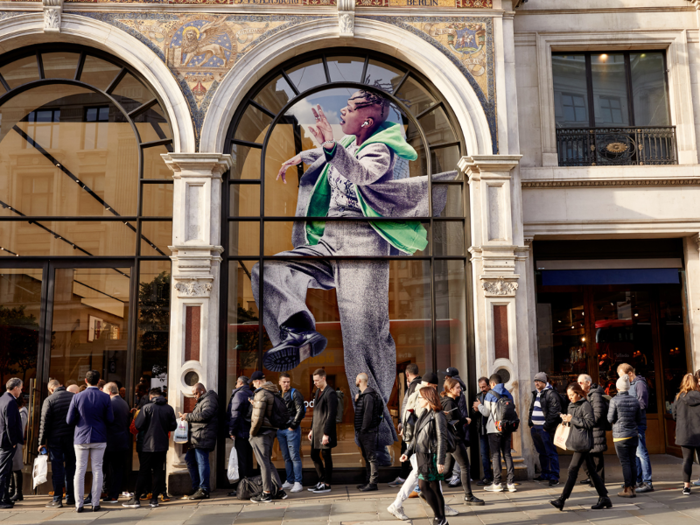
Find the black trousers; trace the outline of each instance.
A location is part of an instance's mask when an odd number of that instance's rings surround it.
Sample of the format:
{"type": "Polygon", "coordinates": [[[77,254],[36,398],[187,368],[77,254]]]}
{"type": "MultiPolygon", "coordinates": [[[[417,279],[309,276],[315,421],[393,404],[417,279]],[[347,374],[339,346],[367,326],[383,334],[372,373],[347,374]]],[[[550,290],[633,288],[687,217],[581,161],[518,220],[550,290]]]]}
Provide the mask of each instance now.
{"type": "Polygon", "coordinates": [[[568,477],[561,497],[564,501],[569,498],[576,483],[581,466],[585,463],[590,474],[590,478],[594,485],[599,496],[606,497],[608,493],[606,488],[602,480],[596,471],[591,453],[574,452],[568,470],[568,477]]]}
{"type": "MultiPolygon", "coordinates": [[[[605,473],[604,454],[602,451],[597,453],[589,453],[593,461],[595,471],[605,484],[605,473]]],[[[591,472],[588,468],[587,462],[584,462],[583,467],[584,471],[586,475],[590,480],[591,477],[591,472]]]]}
{"type": "Polygon", "coordinates": [[[237,437],[234,441],[234,446],[237,452],[240,479],[247,477],[251,477],[253,474],[253,451],[248,439],[246,438],[237,437]]]}
{"type": "Polygon", "coordinates": [[[139,452],[140,467],[134,494],[137,499],[143,493],[152,492],[152,498],[157,498],[159,494],[165,492],[165,471],[166,457],[167,452],[139,452]],[[151,486],[151,491],[146,490],[149,483],[151,486]]]}
{"type": "Polygon", "coordinates": [[[378,481],[378,463],[377,454],[378,432],[369,432],[364,434],[358,434],[358,440],[360,443],[361,452],[362,456],[365,461],[365,482],[371,484],[376,484],[378,481]]]}
{"type": "Polygon", "coordinates": [[[439,481],[431,481],[431,482],[419,479],[419,485],[422,494],[425,498],[438,520],[445,520],[445,507],[444,498],[441,490],[439,481]]]}
{"type": "Polygon", "coordinates": [[[502,479],[501,464],[501,455],[503,455],[506,464],[507,476],[507,483],[511,485],[514,481],[514,465],[511,453],[511,432],[505,432],[500,434],[494,433],[488,435],[494,476],[493,483],[500,484],[502,479]]]}
{"type": "Polygon", "coordinates": [[[456,443],[456,450],[452,453],[447,454],[445,468],[445,479],[449,479],[452,475],[452,471],[454,467],[455,461],[460,467],[460,476],[465,495],[470,496],[472,495],[470,476],[470,467],[467,450],[464,442],[460,439],[455,439],[456,443]]]}
{"type": "Polygon", "coordinates": [[[118,498],[122,488],[126,468],[128,460],[129,450],[119,451],[114,451],[106,450],[104,457],[103,469],[106,473],[107,487],[107,494],[109,499],[118,498]]]}
{"type": "Polygon", "coordinates": [[[638,444],[638,438],[637,436],[621,441],[619,441],[614,443],[617,454],[621,464],[624,480],[624,485],[628,487],[635,487],[637,478],[636,457],[636,452],[638,444]]]}
{"type": "Polygon", "coordinates": [[[330,486],[332,483],[333,467],[332,454],[331,456],[332,449],[316,449],[312,443],[311,452],[311,458],[317,473],[319,482],[322,482],[330,486]],[[321,460],[321,455],[323,458],[323,463],[321,460]]]}
{"type": "Polygon", "coordinates": [[[12,463],[16,448],[4,449],[6,448],[0,448],[0,502],[5,502],[9,500],[9,496],[8,492],[10,480],[12,473],[12,463]]]}
{"type": "Polygon", "coordinates": [[[700,454],[700,448],[696,447],[688,447],[682,446],[683,462],[683,481],[690,484],[692,472],[692,467],[695,453],[700,454]]]}

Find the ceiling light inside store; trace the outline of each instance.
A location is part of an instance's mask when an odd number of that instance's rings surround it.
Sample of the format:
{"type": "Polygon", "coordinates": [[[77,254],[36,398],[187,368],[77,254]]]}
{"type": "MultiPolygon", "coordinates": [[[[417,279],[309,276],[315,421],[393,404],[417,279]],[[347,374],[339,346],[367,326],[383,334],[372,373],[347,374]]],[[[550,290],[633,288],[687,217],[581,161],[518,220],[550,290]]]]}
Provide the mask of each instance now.
{"type": "Polygon", "coordinates": [[[601,54],[600,56],[600,60],[602,61],[606,61],[608,57],[608,55],[606,54],[601,54]]]}

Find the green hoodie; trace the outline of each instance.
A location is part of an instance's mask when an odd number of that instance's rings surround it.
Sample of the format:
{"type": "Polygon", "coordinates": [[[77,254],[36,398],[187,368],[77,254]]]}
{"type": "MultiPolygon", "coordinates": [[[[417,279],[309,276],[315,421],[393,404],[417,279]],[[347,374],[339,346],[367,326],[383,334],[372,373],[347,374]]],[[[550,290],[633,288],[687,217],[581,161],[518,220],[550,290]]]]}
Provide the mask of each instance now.
{"type": "MultiPolygon", "coordinates": [[[[377,233],[395,248],[411,255],[418,250],[423,250],[427,245],[427,231],[419,221],[378,221],[369,223],[377,233]]],[[[365,146],[376,143],[381,143],[393,150],[395,154],[402,158],[412,161],[417,160],[417,152],[404,140],[399,124],[392,122],[384,122],[374,134],[359,147],[355,153],[356,157],[365,146]]],[[[326,164],[313,189],[306,212],[306,216],[317,217],[326,216],[330,207],[331,195],[331,190],[328,178],[330,164],[326,164]]],[[[306,225],[306,234],[307,242],[311,245],[317,245],[325,230],[325,221],[308,221],[306,225]]],[[[369,218],[382,216],[368,205],[355,184],[355,190],[363,215],[369,218]]],[[[344,136],[339,145],[346,148],[355,140],[355,136],[344,136]]]]}

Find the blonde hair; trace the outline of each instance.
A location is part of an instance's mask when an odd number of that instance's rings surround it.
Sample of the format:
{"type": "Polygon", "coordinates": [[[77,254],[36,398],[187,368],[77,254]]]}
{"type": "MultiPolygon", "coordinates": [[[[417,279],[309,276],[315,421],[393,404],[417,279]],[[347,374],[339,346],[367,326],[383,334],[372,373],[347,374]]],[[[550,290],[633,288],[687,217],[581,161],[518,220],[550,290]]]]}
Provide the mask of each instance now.
{"type": "Polygon", "coordinates": [[[680,388],[679,392],[676,397],[676,401],[682,395],[686,395],[689,391],[698,390],[698,382],[693,373],[686,373],[681,382],[680,388]]]}

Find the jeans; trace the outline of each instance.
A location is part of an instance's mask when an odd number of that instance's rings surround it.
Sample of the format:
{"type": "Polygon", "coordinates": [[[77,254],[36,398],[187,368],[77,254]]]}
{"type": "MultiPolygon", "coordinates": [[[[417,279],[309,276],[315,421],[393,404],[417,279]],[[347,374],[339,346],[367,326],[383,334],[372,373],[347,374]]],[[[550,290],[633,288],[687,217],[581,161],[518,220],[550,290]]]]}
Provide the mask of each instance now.
{"type": "Polygon", "coordinates": [[[411,467],[411,471],[405,478],[405,480],[399,491],[393,504],[397,508],[401,508],[405,500],[407,499],[418,483],[418,474],[417,457],[414,453],[407,462],[411,467]]]}
{"type": "Polygon", "coordinates": [[[311,457],[318,476],[318,480],[330,486],[332,483],[333,470],[332,451],[331,449],[318,449],[311,445],[311,457]],[[321,460],[321,454],[323,457],[323,463],[321,460]]]}
{"type": "Polygon", "coordinates": [[[253,477],[253,450],[247,438],[240,437],[236,437],[234,441],[234,446],[237,452],[240,479],[253,477]]]}
{"type": "Polygon", "coordinates": [[[52,468],[52,478],[54,493],[53,500],[58,502],[62,500],[64,486],[66,490],[67,502],[72,502],[74,499],[74,478],[76,467],[76,456],[72,436],[68,436],[55,441],[51,441],[47,443],[50,461],[52,468]]]}
{"type": "Polygon", "coordinates": [[[209,450],[197,448],[190,448],[185,455],[185,461],[191,477],[192,483],[192,491],[196,492],[199,488],[208,493],[210,492],[210,479],[209,450]]]}
{"type": "Polygon", "coordinates": [[[378,458],[377,451],[378,437],[377,432],[370,432],[363,434],[358,434],[357,437],[360,444],[361,452],[362,456],[365,461],[365,483],[377,485],[378,479],[378,458]]]}
{"type": "Polygon", "coordinates": [[[6,449],[4,448],[0,448],[0,502],[7,502],[9,499],[8,490],[10,479],[12,475],[12,467],[13,459],[17,448],[6,449]]]}
{"type": "Polygon", "coordinates": [[[636,460],[635,456],[638,444],[638,437],[633,437],[628,439],[614,443],[617,454],[623,471],[624,485],[628,487],[634,487],[636,482],[637,477],[636,460]]]}
{"type": "Polygon", "coordinates": [[[297,482],[302,484],[302,463],[300,454],[301,436],[301,427],[297,427],[295,430],[281,429],[277,430],[277,436],[281,452],[285,463],[286,477],[286,481],[292,484],[297,482]]]}
{"type": "Polygon", "coordinates": [[[493,471],[491,465],[491,459],[489,446],[488,435],[479,435],[480,449],[480,453],[484,474],[484,478],[489,480],[493,480],[493,471]]]}
{"type": "Polygon", "coordinates": [[[74,445],[76,460],[76,470],[74,480],[74,492],[76,509],[83,506],[85,474],[87,470],[88,458],[91,458],[92,484],[91,496],[92,506],[95,507],[99,506],[103,480],[103,459],[106,448],[106,443],[91,443],[87,444],[74,445]]]}
{"type": "Polygon", "coordinates": [[[590,473],[590,478],[595,487],[599,497],[606,497],[608,493],[602,480],[598,475],[595,468],[591,453],[574,452],[568,471],[568,477],[561,497],[564,501],[569,498],[576,483],[581,466],[585,463],[590,473]]]}
{"type": "Polygon", "coordinates": [[[497,485],[501,483],[502,476],[501,467],[501,453],[503,456],[506,464],[507,474],[507,483],[511,485],[514,481],[514,465],[511,454],[511,440],[512,432],[506,432],[499,434],[488,434],[490,448],[492,460],[492,467],[494,474],[493,482],[497,485]]]}
{"type": "Polygon", "coordinates": [[[276,433],[274,430],[269,430],[255,436],[251,436],[249,440],[261,471],[261,475],[264,492],[272,494],[276,492],[272,482],[276,483],[277,487],[281,488],[282,484],[276,468],[272,463],[271,459],[273,446],[276,433]]]}
{"type": "Polygon", "coordinates": [[[652,484],[652,469],[649,454],[646,445],[645,430],[641,430],[638,435],[639,439],[636,451],[636,463],[637,475],[636,477],[637,483],[643,482],[647,484],[652,484]]]}
{"type": "Polygon", "coordinates": [[[114,499],[119,497],[122,487],[126,467],[128,463],[129,450],[119,451],[114,451],[106,450],[104,459],[105,470],[107,474],[107,494],[109,499],[114,499]]]}
{"type": "Polygon", "coordinates": [[[531,435],[536,449],[539,455],[541,471],[541,477],[550,480],[558,480],[560,476],[560,471],[558,454],[553,443],[553,436],[541,426],[533,426],[531,429],[531,435]]]}
{"type": "MultiPolygon", "coordinates": [[[[605,473],[604,452],[597,453],[590,453],[596,474],[602,479],[603,483],[605,483],[605,473]]],[[[588,468],[587,461],[583,465],[584,471],[589,479],[591,479],[591,472],[588,468]]]]}
{"type": "Polygon", "coordinates": [[[160,452],[139,452],[139,458],[140,466],[134,494],[137,499],[143,494],[148,492],[147,487],[150,483],[152,499],[157,499],[159,494],[164,493],[166,489],[165,480],[165,470],[167,450],[160,452]]]}
{"type": "MultiPolygon", "coordinates": [[[[401,463],[400,477],[405,480],[409,476],[412,469],[410,461],[406,461],[401,463]]],[[[402,440],[401,445],[401,456],[405,453],[407,449],[407,445],[405,441],[402,440]]]]}

